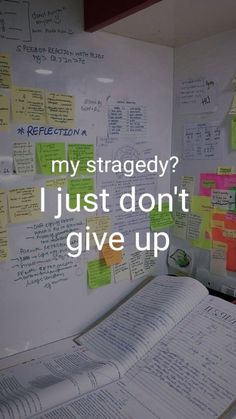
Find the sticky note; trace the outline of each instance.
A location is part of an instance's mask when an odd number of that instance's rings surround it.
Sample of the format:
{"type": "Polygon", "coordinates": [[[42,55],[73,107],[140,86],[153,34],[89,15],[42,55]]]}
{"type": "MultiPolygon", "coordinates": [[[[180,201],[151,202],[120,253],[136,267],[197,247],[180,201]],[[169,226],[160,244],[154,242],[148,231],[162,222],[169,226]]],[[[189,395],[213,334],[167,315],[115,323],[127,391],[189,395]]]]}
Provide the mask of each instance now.
{"type": "Polygon", "coordinates": [[[235,190],[224,190],[212,189],[212,195],[211,197],[212,205],[215,209],[223,211],[235,210],[235,203],[236,197],[235,190]]]}
{"type": "Polygon", "coordinates": [[[212,211],[213,208],[212,207],[211,198],[207,196],[198,196],[196,195],[192,197],[191,204],[191,212],[194,213],[198,213],[202,211],[206,211],[207,212],[212,211]]]}
{"type": "Polygon", "coordinates": [[[12,109],[13,121],[17,123],[45,123],[45,108],[44,91],[40,89],[21,87],[14,87],[12,90],[12,109]]]}
{"type": "Polygon", "coordinates": [[[9,259],[9,245],[8,234],[8,230],[6,229],[0,229],[0,261],[4,261],[8,259],[9,259]]]}
{"type": "Polygon", "coordinates": [[[220,175],[224,175],[233,174],[234,172],[234,168],[232,167],[221,166],[217,168],[217,174],[220,175]]]}
{"type": "Polygon", "coordinates": [[[32,221],[37,220],[41,217],[41,213],[40,208],[41,208],[40,201],[40,188],[36,187],[26,187],[24,188],[20,188],[12,189],[8,191],[8,203],[10,222],[15,223],[28,222],[32,221]]]}
{"type": "Polygon", "coordinates": [[[227,253],[225,248],[220,248],[219,247],[211,249],[210,267],[210,271],[212,274],[219,275],[225,275],[226,273],[226,258],[227,253]]]}
{"type": "Polygon", "coordinates": [[[67,179],[65,178],[59,178],[57,179],[53,179],[47,180],[45,184],[46,188],[56,188],[60,187],[62,188],[66,187],[67,183],[67,179]]]}
{"type": "Polygon", "coordinates": [[[17,175],[22,175],[20,176],[29,175],[33,175],[36,173],[35,164],[35,156],[34,147],[32,143],[28,142],[19,142],[13,144],[13,158],[14,168],[17,175]]]}
{"type": "Polygon", "coordinates": [[[117,283],[123,281],[128,281],[131,279],[131,275],[128,262],[125,260],[124,260],[119,264],[117,264],[113,266],[113,270],[114,282],[117,283]]]}
{"type": "Polygon", "coordinates": [[[86,194],[95,192],[94,191],[94,182],[92,178],[89,178],[85,179],[69,179],[68,182],[68,192],[70,196],[70,207],[72,208],[76,208],[77,200],[77,194],[80,194],[80,202],[81,208],[83,208],[85,204],[87,207],[91,207],[91,205],[85,203],[84,198],[86,194]]]}
{"type": "Polygon", "coordinates": [[[162,209],[159,213],[158,209],[158,205],[156,205],[154,209],[149,213],[150,221],[150,227],[153,232],[162,228],[166,228],[171,226],[174,225],[174,221],[172,216],[170,212],[169,211],[169,203],[165,201],[162,205],[162,209]]]}
{"type": "MultiPolygon", "coordinates": [[[[100,241],[102,238],[104,233],[108,233],[109,236],[111,232],[111,220],[110,216],[94,216],[92,217],[88,217],[86,221],[87,226],[91,227],[90,228],[90,233],[96,232],[97,237],[100,241]]],[[[94,239],[93,235],[90,240],[90,243],[91,247],[95,247],[96,244],[94,240],[94,239]]]]}
{"type": "Polygon", "coordinates": [[[191,203],[191,212],[201,217],[201,221],[199,235],[199,239],[194,239],[191,241],[192,246],[201,248],[205,250],[208,250],[212,248],[211,233],[211,218],[213,209],[211,203],[211,198],[207,196],[193,196],[191,203]]]}
{"type": "Polygon", "coordinates": [[[231,123],[231,146],[232,150],[236,150],[236,118],[232,118],[231,123]]]}
{"type": "Polygon", "coordinates": [[[1,54],[0,57],[0,88],[11,88],[11,76],[10,59],[9,55],[5,54],[1,54]]]}
{"type": "Polygon", "coordinates": [[[189,213],[185,212],[182,211],[181,206],[178,202],[176,205],[176,207],[174,213],[174,225],[173,234],[177,237],[182,239],[186,239],[187,231],[188,219],[189,213]]]}
{"type": "Polygon", "coordinates": [[[68,159],[69,161],[73,161],[75,164],[78,160],[79,162],[79,166],[76,175],[87,175],[91,174],[87,171],[87,162],[90,160],[94,160],[94,145],[92,144],[69,144],[68,147],[68,159]]]}
{"type": "Polygon", "coordinates": [[[198,240],[200,236],[200,232],[202,220],[202,218],[200,215],[191,213],[189,214],[188,223],[186,237],[189,240],[198,240]]]}
{"type": "Polygon", "coordinates": [[[0,189],[0,228],[2,229],[6,227],[8,222],[7,205],[7,195],[5,190],[0,189]]]}
{"type": "Polygon", "coordinates": [[[229,113],[229,115],[236,115],[236,93],[235,91],[233,98],[231,106],[229,113]]]}
{"type": "Polygon", "coordinates": [[[48,176],[53,175],[66,174],[66,167],[63,163],[60,170],[60,164],[55,164],[55,170],[53,173],[52,161],[65,161],[66,157],[65,143],[53,142],[51,143],[36,143],[36,153],[37,171],[41,174],[48,176]]]}
{"type": "Polygon", "coordinates": [[[144,265],[143,252],[139,251],[135,251],[130,254],[129,263],[130,264],[131,278],[133,280],[137,279],[145,274],[144,265]]]}
{"type": "Polygon", "coordinates": [[[75,122],[74,120],[75,116],[74,97],[69,95],[62,94],[50,92],[46,94],[46,108],[47,120],[48,124],[55,126],[65,127],[69,128],[74,126],[75,122]]]}
{"type": "Polygon", "coordinates": [[[200,176],[200,190],[199,194],[202,196],[211,196],[211,193],[212,189],[230,189],[235,187],[236,189],[236,174],[218,175],[219,174],[209,173],[202,173],[200,176]]]}
{"type": "Polygon", "coordinates": [[[116,265],[122,262],[122,251],[113,250],[110,246],[109,243],[105,243],[102,249],[102,252],[101,252],[107,266],[111,266],[116,265]]]}
{"type": "Polygon", "coordinates": [[[0,131],[5,131],[9,129],[10,117],[10,102],[9,97],[4,95],[0,94],[0,131]]]}
{"type": "Polygon", "coordinates": [[[87,265],[88,283],[88,287],[93,289],[96,288],[102,287],[102,286],[110,284],[112,280],[112,272],[111,267],[107,266],[103,258],[98,260],[93,260],[88,262],[87,265]]]}

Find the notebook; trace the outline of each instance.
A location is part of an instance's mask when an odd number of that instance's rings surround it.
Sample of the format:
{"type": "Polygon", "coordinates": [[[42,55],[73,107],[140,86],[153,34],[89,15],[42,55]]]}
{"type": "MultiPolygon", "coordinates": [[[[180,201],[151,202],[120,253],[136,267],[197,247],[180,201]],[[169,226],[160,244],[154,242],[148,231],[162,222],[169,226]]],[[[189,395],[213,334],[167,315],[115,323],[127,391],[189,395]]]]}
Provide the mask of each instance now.
{"type": "Polygon", "coordinates": [[[68,351],[55,353],[5,370],[0,374],[0,418],[8,419],[33,417],[44,419],[145,419],[199,419],[218,418],[225,415],[235,401],[236,395],[236,306],[215,297],[209,296],[206,288],[196,280],[188,277],[175,277],[161,276],[155,278],[119,307],[105,319],[76,339],[77,347],[71,347],[68,351]]]}

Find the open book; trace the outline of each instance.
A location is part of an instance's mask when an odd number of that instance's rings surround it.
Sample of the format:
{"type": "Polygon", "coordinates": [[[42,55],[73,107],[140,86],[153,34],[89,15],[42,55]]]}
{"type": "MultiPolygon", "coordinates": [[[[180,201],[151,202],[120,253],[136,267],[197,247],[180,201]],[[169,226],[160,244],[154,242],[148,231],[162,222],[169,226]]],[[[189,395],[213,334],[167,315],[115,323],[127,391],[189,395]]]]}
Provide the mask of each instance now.
{"type": "Polygon", "coordinates": [[[122,305],[107,318],[76,340],[79,345],[64,353],[52,354],[34,361],[4,370],[0,375],[0,419],[9,419],[34,417],[44,419],[96,419],[191,419],[218,418],[234,403],[236,395],[236,306],[214,297],[209,296],[206,288],[196,280],[190,278],[161,276],[154,279],[122,305]]]}

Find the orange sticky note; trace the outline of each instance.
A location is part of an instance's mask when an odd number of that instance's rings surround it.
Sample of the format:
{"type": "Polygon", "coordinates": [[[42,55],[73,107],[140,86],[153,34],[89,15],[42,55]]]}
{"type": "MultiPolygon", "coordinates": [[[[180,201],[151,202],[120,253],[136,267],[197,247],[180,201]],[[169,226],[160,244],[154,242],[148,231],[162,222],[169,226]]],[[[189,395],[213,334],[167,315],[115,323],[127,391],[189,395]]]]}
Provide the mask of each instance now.
{"type": "Polygon", "coordinates": [[[109,243],[105,243],[102,249],[102,255],[104,259],[107,266],[111,266],[119,264],[122,262],[122,251],[120,250],[114,250],[110,247],[109,243]]]}

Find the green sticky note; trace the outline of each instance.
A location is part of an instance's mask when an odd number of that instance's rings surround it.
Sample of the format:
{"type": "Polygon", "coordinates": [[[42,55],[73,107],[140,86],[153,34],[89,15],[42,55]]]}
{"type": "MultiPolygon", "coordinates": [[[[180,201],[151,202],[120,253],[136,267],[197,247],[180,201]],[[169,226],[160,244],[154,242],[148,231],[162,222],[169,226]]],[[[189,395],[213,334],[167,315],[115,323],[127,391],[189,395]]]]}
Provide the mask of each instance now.
{"type": "Polygon", "coordinates": [[[60,164],[58,163],[66,160],[66,152],[64,143],[57,143],[51,142],[53,143],[36,143],[36,155],[37,171],[41,174],[49,176],[51,175],[66,174],[66,164],[60,164]],[[52,171],[52,163],[53,159],[55,161],[59,161],[55,166],[55,172],[52,171]]]}
{"type": "MultiPolygon", "coordinates": [[[[68,192],[70,196],[70,208],[76,208],[77,200],[77,194],[80,194],[80,202],[81,208],[83,208],[85,204],[84,199],[85,195],[89,193],[93,193],[94,191],[94,182],[92,178],[87,178],[85,179],[69,179],[68,182],[68,192]]],[[[91,205],[87,204],[86,204],[88,208],[91,205]]]]}
{"type": "Polygon", "coordinates": [[[232,150],[236,150],[236,118],[232,118],[231,123],[231,144],[232,150]]]}
{"type": "MultiPolygon", "coordinates": [[[[87,171],[87,162],[91,160],[94,160],[94,145],[90,144],[69,144],[68,147],[68,160],[73,162],[75,164],[79,161],[78,171],[77,169],[76,175],[87,175],[91,174],[87,171]]],[[[71,166],[70,169],[70,173],[73,173],[73,170],[71,166]]]]}
{"type": "Polygon", "coordinates": [[[88,283],[88,287],[94,289],[94,288],[98,288],[102,286],[110,284],[112,280],[112,272],[111,267],[107,266],[104,259],[101,259],[97,260],[93,260],[88,262],[87,265],[88,283]]]}
{"type": "Polygon", "coordinates": [[[172,215],[169,211],[169,203],[165,201],[162,205],[162,211],[158,212],[158,205],[156,205],[154,209],[151,211],[149,215],[150,219],[150,227],[153,232],[162,228],[166,228],[171,226],[174,225],[174,221],[172,215]]]}

